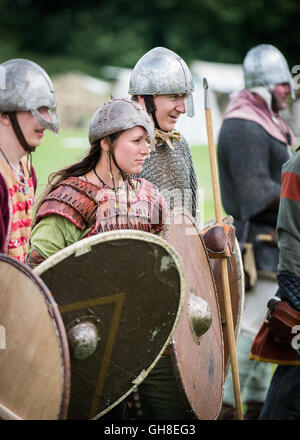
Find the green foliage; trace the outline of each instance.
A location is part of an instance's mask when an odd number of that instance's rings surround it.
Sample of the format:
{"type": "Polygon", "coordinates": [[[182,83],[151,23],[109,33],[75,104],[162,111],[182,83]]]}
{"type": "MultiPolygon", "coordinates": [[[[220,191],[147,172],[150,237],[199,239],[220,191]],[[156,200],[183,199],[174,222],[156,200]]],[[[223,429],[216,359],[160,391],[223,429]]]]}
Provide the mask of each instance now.
{"type": "Polygon", "coordinates": [[[87,73],[99,75],[101,66],[108,65],[132,67],[145,52],[156,46],[166,46],[181,54],[187,62],[196,59],[220,62],[241,63],[248,49],[258,43],[271,43],[278,47],[286,56],[290,65],[299,64],[300,41],[298,35],[299,0],[249,0],[245,3],[234,0],[190,0],[183,2],[179,0],[162,0],[142,1],[127,0],[101,1],[91,0],[84,2],[66,0],[61,2],[54,0],[50,3],[37,0],[0,0],[0,28],[1,60],[16,56],[32,55],[35,59],[46,58],[43,66],[47,69],[49,63],[50,73],[64,72],[64,64],[74,69],[83,68],[87,73]]]}

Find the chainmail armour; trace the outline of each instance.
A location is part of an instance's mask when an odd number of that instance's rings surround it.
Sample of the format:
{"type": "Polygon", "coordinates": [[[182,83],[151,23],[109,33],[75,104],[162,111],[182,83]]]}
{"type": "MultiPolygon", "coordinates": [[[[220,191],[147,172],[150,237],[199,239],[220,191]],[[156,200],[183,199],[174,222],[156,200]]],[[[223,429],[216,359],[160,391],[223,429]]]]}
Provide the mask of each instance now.
{"type": "Polygon", "coordinates": [[[158,141],[160,136],[156,136],[156,149],[150,153],[150,157],[145,160],[142,171],[138,176],[145,178],[158,187],[165,199],[170,210],[176,208],[183,208],[192,213],[193,217],[198,218],[198,188],[196,175],[189,146],[182,135],[180,141],[172,140],[173,149],[165,142],[158,141]]]}

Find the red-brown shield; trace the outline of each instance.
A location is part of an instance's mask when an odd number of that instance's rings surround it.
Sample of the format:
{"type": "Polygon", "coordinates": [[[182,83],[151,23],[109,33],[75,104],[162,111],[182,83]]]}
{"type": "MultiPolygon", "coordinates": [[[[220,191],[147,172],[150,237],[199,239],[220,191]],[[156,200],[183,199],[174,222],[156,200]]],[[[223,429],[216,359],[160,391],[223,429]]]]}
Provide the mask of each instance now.
{"type": "Polygon", "coordinates": [[[47,260],[35,269],[50,289],[60,309],[69,338],[71,357],[71,395],[68,415],[68,419],[79,419],[98,418],[106,413],[125,398],[147,375],[154,366],[169,342],[172,333],[178,321],[183,302],[184,288],[184,277],[182,263],[176,252],[167,242],[156,236],[145,232],[124,230],[104,233],[84,239],[62,250],[47,260]],[[80,325],[96,326],[96,342],[93,334],[87,345],[93,348],[87,357],[79,357],[71,347],[74,333],[82,331],[80,325]]]}
{"type": "Polygon", "coordinates": [[[29,419],[33,420],[46,419],[66,419],[70,391],[70,364],[67,338],[64,326],[56,304],[48,289],[39,277],[35,276],[28,267],[12,258],[0,254],[0,383],[0,419],[29,419]]]}
{"type": "MultiPolygon", "coordinates": [[[[228,265],[228,272],[230,289],[230,293],[235,340],[237,342],[241,326],[244,307],[245,292],[244,275],[242,258],[238,241],[235,238],[235,243],[234,254],[229,258],[228,265]]],[[[230,363],[230,357],[226,319],[223,285],[222,282],[221,266],[220,259],[210,259],[211,264],[215,281],[220,309],[224,346],[224,355],[225,377],[227,373],[230,363]]],[[[213,225],[216,221],[212,220],[203,225],[203,229],[213,225]]],[[[228,217],[228,221],[230,222],[230,217],[228,217]]]]}
{"type": "Polygon", "coordinates": [[[218,415],[222,401],[223,381],[223,342],[220,315],[215,285],[206,249],[200,233],[192,217],[185,211],[175,211],[170,227],[168,241],[177,251],[183,262],[186,281],[186,293],[184,307],[177,327],[172,337],[170,348],[173,364],[181,389],[189,410],[196,418],[204,420],[215,419],[218,415]],[[195,296],[207,302],[211,311],[212,319],[210,328],[200,337],[195,337],[191,315],[192,310],[191,306],[192,300],[195,296]]]}

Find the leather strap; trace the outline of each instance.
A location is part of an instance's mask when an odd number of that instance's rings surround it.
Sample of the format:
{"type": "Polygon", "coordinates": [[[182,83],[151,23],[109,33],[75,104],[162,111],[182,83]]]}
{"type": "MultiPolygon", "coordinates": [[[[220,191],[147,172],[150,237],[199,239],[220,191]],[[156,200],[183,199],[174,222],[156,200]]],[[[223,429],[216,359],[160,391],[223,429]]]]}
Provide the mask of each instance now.
{"type": "Polygon", "coordinates": [[[218,258],[222,258],[230,256],[234,254],[235,240],[235,227],[231,225],[221,224],[215,224],[202,231],[202,235],[208,252],[209,257],[213,259],[218,258]]]}

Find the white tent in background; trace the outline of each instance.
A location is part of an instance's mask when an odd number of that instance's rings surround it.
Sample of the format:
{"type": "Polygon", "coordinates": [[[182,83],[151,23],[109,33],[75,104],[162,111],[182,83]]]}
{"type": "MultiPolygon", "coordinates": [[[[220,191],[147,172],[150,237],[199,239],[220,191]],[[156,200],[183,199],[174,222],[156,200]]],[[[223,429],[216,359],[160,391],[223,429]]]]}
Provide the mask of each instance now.
{"type": "Polygon", "coordinates": [[[213,125],[214,139],[216,144],[218,135],[222,122],[223,115],[217,97],[218,93],[229,95],[240,90],[244,87],[243,71],[241,65],[226,64],[200,61],[193,61],[190,66],[194,78],[195,88],[193,95],[195,111],[195,115],[192,119],[183,115],[179,120],[177,126],[178,130],[182,132],[191,146],[199,146],[207,144],[206,126],[205,119],[204,103],[203,78],[207,78],[210,94],[213,125]]]}
{"type": "MultiPolygon", "coordinates": [[[[195,90],[193,94],[195,113],[194,118],[188,118],[185,114],[180,118],[176,126],[177,129],[182,132],[191,146],[199,146],[207,144],[204,105],[204,96],[202,82],[204,77],[207,79],[209,86],[212,110],[213,125],[215,141],[216,142],[219,131],[222,121],[222,112],[217,97],[218,92],[227,95],[242,89],[244,86],[243,74],[241,65],[236,65],[216,63],[201,61],[193,61],[190,66],[194,78],[195,90]]],[[[128,91],[131,69],[127,69],[108,66],[105,69],[105,73],[115,78],[115,84],[112,93],[115,98],[129,97],[128,91]]]]}

